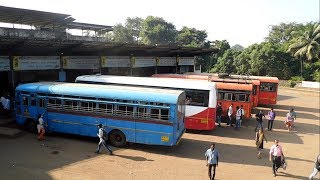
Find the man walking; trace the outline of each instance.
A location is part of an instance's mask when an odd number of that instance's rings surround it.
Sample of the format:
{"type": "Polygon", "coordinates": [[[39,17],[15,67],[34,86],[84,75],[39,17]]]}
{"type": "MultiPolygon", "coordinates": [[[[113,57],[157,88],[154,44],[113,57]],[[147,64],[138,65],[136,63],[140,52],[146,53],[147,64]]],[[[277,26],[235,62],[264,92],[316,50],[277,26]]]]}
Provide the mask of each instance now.
{"type": "Polygon", "coordinates": [[[109,155],[112,155],[113,154],[112,151],[108,146],[105,141],[104,136],[105,131],[104,130],[102,126],[102,124],[100,124],[98,125],[99,129],[97,136],[99,137],[100,141],[99,141],[97,150],[94,152],[98,154],[100,150],[102,144],[109,152],[109,155]]]}
{"type": "Polygon", "coordinates": [[[228,113],[229,121],[227,124],[228,126],[230,124],[231,127],[233,127],[232,122],[233,106],[233,104],[231,104],[228,109],[228,113]]]}
{"type": "Polygon", "coordinates": [[[274,111],[272,107],[271,109],[268,113],[268,131],[271,131],[272,129],[274,120],[276,116],[275,112],[274,111]]]}
{"type": "Polygon", "coordinates": [[[210,149],[207,150],[205,154],[206,160],[206,165],[208,168],[208,172],[209,180],[213,180],[215,177],[215,173],[217,165],[218,167],[218,162],[219,154],[217,149],[215,149],[215,143],[212,143],[210,149]]]}
{"type": "Polygon", "coordinates": [[[262,110],[260,110],[259,113],[256,114],[255,117],[256,115],[256,119],[257,123],[256,121],[255,133],[257,130],[257,128],[259,128],[263,130],[263,121],[262,117],[266,117],[265,116],[262,110]]]}
{"type": "Polygon", "coordinates": [[[281,166],[282,162],[283,158],[284,160],[284,155],[282,149],[283,148],[279,145],[279,141],[277,139],[274,141],[274,145],[270,148],[269,156],[269,160],[272,161],[273,165],[272,168],[273,172],[273,176],[276,177],[276,173],[278,169],[281,166]]]}
{"type": "Polygon", "coordinates": [[[313,172],[310,174],[309,179],[311,180],[317,175],[320,170],[320,153],[317,157],[314,168],[313,167],[313,172]]]}
{"type": "Polygon", "coordinates": [[[222,106],[221,102],[219,102],[216,110],[216,114],[218,122],[218,126],[221,127],[221,117],[222,113],[223,109],[222,111],[222,106]]]}
{"type": "Polygon", "coordinates": [[[45,134],[45,130],[44,125],[43,115],[41,115],[40,117],[39,115],[37,127],[38,133],[38,140],[40,141],[45,139],[44,134],[45,134]]]}

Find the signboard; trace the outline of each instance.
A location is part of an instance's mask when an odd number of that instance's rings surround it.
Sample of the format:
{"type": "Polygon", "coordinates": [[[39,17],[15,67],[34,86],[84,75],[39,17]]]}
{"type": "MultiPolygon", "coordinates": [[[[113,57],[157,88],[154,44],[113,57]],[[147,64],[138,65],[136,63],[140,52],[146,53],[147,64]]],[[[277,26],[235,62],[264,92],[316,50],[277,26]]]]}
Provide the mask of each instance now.
{"type": "Polygon", "coordinates": [[[133,62],[133,66],[134,68],[141,67],[149,67],[156,66],[156,58],[154,57],[133,57],[132,62],[133,62]]]}
{"type": "Polygon", "coordinates": [[[128,56],[102,56],[101,59],[101,66],[104,67],[131,67],[130,57],[128,56]]]}
{"type": "Polygon", "coordinates": [[[157,66],[176,66],[176,57],[161,57],[156,60],[158,60],[157,62],[157,66]]]}
{"type": "Polygon", "coordinates": [[[58,56],[13,56],[13,69],[16,70],[43,70],[56,69],[60,69],[60,57],[58,56]]]}
{"type": "Polygon", "coordinates": [[[99,56],[64,56],[63,59],[63,69],[99,69],[99,64],[100,60],[99,56]]]}
{"type": "Polygon", "coordinates": [[[178,57],[178,65],[194,65],[195,63],[195,58],[193,57],[178,57]]]}
{"type": "Polygon", "coordinates": [[[9,71],[10,69],[10,60],[8,56],[0,56],[0,71],[9,71]]]}

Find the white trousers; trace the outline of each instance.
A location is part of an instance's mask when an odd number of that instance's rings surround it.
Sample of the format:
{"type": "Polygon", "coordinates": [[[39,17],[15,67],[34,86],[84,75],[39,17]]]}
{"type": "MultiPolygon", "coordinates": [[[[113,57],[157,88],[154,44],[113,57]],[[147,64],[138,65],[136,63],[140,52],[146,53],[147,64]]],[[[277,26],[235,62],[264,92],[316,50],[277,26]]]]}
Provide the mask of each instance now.
{"type": "Polygon", "coordinates": [[[315,177],[318,173],[319,172],[318,169],[317,170],[314,166],[313,170],[314,171],[310,174],[309,179],[311,179],[315,177]]]}

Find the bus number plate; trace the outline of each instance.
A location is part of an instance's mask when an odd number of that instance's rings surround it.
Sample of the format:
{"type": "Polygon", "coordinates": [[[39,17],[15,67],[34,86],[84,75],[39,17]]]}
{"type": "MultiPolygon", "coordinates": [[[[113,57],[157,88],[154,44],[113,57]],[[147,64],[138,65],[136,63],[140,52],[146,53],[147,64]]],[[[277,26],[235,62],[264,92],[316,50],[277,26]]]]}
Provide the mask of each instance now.
{"type": "Polygon", "coordinates": [[[208,119],[201,119],[201,123],[207,124],[208,123],[208,119]]]}
{"type": "Polygon", "coordinates": [[[170,141],[169,140],[169,136],[161,136],[161,141],[166,142],[170,141]]]}

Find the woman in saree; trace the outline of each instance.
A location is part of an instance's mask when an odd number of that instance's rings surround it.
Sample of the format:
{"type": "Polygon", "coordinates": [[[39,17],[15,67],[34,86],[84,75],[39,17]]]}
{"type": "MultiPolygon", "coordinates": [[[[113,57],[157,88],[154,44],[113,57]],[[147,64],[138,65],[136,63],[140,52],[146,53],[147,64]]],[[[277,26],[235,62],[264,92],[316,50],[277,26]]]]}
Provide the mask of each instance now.
{"type": "Polygon", "coordinates": [[[263,141],[265,140],[267,144],[267,140],[264,133],[262,129],[258,129],[260,130],[257,132],[256,131],[256,136],[255,138],[256,144],[258,151],[258,155],[257,155],[260,160],[261,157],[261,152],[263,148],[263,141]]]}

